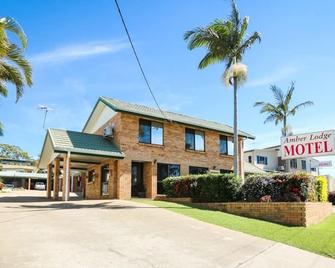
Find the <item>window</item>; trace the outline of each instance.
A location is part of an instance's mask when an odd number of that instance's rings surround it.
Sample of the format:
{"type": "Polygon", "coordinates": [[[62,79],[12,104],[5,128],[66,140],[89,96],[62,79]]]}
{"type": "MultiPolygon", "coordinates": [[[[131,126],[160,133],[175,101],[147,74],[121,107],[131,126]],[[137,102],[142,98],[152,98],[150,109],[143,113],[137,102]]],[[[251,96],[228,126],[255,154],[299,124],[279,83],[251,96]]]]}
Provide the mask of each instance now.
{"type": "Polygon", "coordinates": [[[268,164],[268,160],[267,157],[261,156],[257,156],[257,164],[261,164],[266,165],[268,164]]]}
{"type": "Polygon", "coordinates": [[[295,159],[291,159],[290,162],[290,167],[296,169],[297,169],[297,160],[295,159]]]}
{"type": "Polygon", "coordinates": [[[311,167],[311,169],[310,170],[314,172],[318,171],[317,170],[315,167],[311,167]]]}
{"type": "Polygon", "coordinates": [[[95,170],[90,170],[88,173],[88,182],[93,182],[95,180],[96,174],[95,170]]]}
{"type": "Polygon", "coordinates": [[[251,163],[252,163],[252,156],[248,156],[248,162],[251,163]]]}
{"type": "Polygon", "coordinates": [[[220,169],[220,173],[223,174],[229,174],[234,172],[232,170],[220,169]]]}
{"type": "Polygon", "coordinates": [[[166,164],[158,163],[157,166],[157,192],[158,194],[162,194],[163,192],[163,187],[162,180],[163,180],[168,177],[171,177],[180,176],[180,165],[174,164],[166,164]]]}
{"type": "Polygon", "coordinates": [[[196,130],[190,129],[186,129],[185,134],[185,148],[189,150],[204,151],[205,151],[205,135],[203,131],[196,130]]]}
{"type": "Polygon", "coordinates": [[[301,165],[303,170],[306,170],[306,160],[301,160],[301,165]]]}
{"type": "Polygon", "coordinates": [[[202,167],[198,167],[190,166],[189,169],[189,174],[206,174],[208,172],[208,168],[202,167]]]}
{"type": "Polygon", "coordinates": [[[220,153],[224,155],[228,155],[228,143],[227,136],[220,136],[220,153]]]}
{"type": "Polygon", "coordinates": [[[139,142],[149,144],[163,145],[163,124],[158,122],[153,122],[148,120],[140,119],[139,128],[139,142]]]}

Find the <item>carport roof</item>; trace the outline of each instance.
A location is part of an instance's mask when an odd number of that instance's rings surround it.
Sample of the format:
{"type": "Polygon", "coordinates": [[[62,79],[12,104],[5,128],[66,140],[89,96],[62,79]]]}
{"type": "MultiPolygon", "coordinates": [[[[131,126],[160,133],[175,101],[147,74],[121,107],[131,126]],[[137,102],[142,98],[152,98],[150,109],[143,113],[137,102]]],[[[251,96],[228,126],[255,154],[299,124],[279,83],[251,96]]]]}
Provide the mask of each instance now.
{"type": "Polygon", "coordinates": [[[120,150],[114,143],[113,141],[105,139],[103,136],[99,135],[91,134],[80,132],[66,130],[56,129],[49,129],[48,133],[50,136],[55,153],[56,152],[66,152],[70,151],[71,153],[91,155],[104,156],[109,156],[119,158],[124,158],[124,154],[120,150]]]}
{"type": "Polygon", "coordinates": [[[90,134],[81,132],[57,129],[48,129],[42,150],[38,168],[46,168],[51,161],[60,154],[70,152],[72,161],[89,161],[93,162],[98,161],[104,158],[124,158],[125,156],[123,152],[118,148],[112,140],[109,140],[100,135],[90,134]]]}

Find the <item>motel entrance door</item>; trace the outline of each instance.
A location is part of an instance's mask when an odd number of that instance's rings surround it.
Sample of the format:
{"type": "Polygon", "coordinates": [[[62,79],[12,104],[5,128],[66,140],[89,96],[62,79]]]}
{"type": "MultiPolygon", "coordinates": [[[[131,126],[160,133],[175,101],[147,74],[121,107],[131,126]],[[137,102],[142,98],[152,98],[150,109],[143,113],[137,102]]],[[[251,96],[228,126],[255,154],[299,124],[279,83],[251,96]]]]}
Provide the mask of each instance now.
{"type": "Polygon", "coordinates": [[[131,173],[131,195],[134,197],[145,197],[144,185],[143,178],[143,163],[137,162],[132,162],[131,173]]]}

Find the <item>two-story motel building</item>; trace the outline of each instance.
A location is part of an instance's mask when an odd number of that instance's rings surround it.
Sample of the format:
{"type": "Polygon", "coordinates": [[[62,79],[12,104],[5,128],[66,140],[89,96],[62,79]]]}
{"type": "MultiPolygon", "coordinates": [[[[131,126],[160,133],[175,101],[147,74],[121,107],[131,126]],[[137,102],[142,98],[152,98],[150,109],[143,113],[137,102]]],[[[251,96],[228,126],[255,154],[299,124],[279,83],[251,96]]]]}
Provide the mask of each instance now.
{"type": "MultiPolygon", "coordinates": [[[[48,169],[47,195],[50,199],[53,187],[53,198],[58,200],[60,188],[66,194],[62,195],[63,200],[67,200],[69,195],[71,173],[80,171],[83,184],[84,198],[95,199],[106,198],[129,199],[133,196],[142,196],[153,198],[158,194],[162,193],[162,180],[169,176],[203,173],[214,170],[218,172],[231,172],[233,168],[233,128],[227,125],[170,112],[162,112],[157,109],[104,97],[100,97],[81,132],[56,129],[48,129],[42,150],[39,167],[48,169]]],[[[243,148],[244,139],[255,139],[251,134],[239,131],[239,158],[241,177],[244,173],[243,148]]]]}

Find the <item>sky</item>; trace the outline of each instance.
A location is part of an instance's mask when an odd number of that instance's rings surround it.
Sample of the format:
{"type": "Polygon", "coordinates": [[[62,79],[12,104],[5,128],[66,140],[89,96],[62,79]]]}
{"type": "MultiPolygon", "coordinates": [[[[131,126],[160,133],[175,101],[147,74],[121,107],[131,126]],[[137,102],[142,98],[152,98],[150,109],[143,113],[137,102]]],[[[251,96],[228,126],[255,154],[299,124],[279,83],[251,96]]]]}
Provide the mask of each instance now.
{"type": "MultiPolygon", "coordinates": [[[[12,0],[1,0],[0,17],[9,16],[15,18],[25,30],[29,40],[26,56],[32,63],[34,86],[26,89],[24,95],[16,105],[15,100],[15,90],[11,85],[8,98],[0,98],[0,118],[5,128],[5,133],[0,142],[18,145],[35,157],[40,153],[45,135],[43,127],[43,112],[37,108],[41,104],[52,108],[47,117],[46,127],[81,131],[99,96],[107,96],[131,102],[155,106],[143,80],[129,45],[113,0],[90,1],[86,0],[32,0],[28,1],[12,0]]],[[[293,104],[312,99],[314,106],[299,111],[289,122],[294,133],[334,129],[335,118],[334,97],[335,99],[333,61],[335,57],[335,25],[334,20],[335,2],[331,0],[284,0],[278,1],[256,0],[237,0],[241,16],[250,16],[248,32],[259,31],[262,35],[262,42],[246,51],[243,61],[248,67],[248,82],[239,89],[239,128],[255,135],[257,140],[246,142],[246,149],[266,147],[279,144],[281,126],[263,123],[265,118],[253,104],[257,101],[274,101],[269,85],[274,84],[286,90],[293,80],[297,84],[293,104]]],[[[160,105],[164,109],[233,125],[233,90],[223,86],[221,78],[225,65],[220,63],[201,70],[197,70],[197,65],[206,51],[202,49],[189,51],[183,37],[184,32],[199,26],[205,26],[217,18],[227,18],[230,12],[230,0],[141,0],[118,0],[145,71],[160,105]]],[[[321,172],[335,175],[335,168],[326,168],[321,172]]],[[[333,156],[320,160],[335,160],[333,156]]]]}

